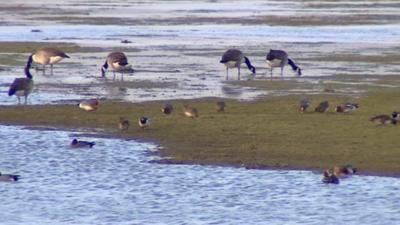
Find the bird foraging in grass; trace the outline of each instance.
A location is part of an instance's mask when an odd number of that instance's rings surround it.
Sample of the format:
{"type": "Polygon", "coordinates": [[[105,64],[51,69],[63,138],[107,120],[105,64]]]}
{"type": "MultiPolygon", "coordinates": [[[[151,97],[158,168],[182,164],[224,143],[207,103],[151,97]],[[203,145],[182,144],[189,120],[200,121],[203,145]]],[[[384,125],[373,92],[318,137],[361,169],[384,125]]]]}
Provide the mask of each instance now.
{"type": "Polygon", "coordinates": [[[138,121],[139,127],[143,129],[149,127],[150,123],[150,119],[146,117],[140,117],[138,121]]]}
{"type": "Polygon", "coordinates": [[[86,111],[94,111],[98,109],[99,105],[99,101],[96,99],[89,99],[91,100],[86,100],[82,101],[78,104],[79,108],[80,108],[86,111]]]}
{"type": "Polygon", "coordinates": [[[394,119],[390,116],[386,115],[376,115],[378,116],[374,116],[369,119],[370,121],[379,123],[383,125],[391,124],[395,125],[397,124],[397,120],[394,119]]]}
{"type": "Polygon", "coordinates": [[[306,111],[308,108],[310,104],[309,100],[305,99],[301,100],[299,103],[299,107],[298,111],[302,113],[306,111]]]}
{"type": "Polygon", "coordinates": [[[355,103],[345,103],[340,105],[335,108],[335,111],[339,113],[346,113],[353,112],[357,109],[359,108],[359,104],[355,103]]]}
{"type": "Polygon", "coordinates": [[[166,103],[162,106],[161,111],[162,113],[166,115],[167,115],[171,114],[173,110],[173,106],[171,104],[167,103],[166,103]]]}
{"type": "Polygon", "coordinates": [[[198,111],[197,109],[188,105],[184,105],[184,113],[187,117],[191,118],[195,118],[199,116],[198,111]]]}
{"type": "Polygon", "coordinates": [[[130,124],[129,120],[125,119],[127,118],[120,117],[118,125],[119,130],[122,132],[128,130],[130,124]]]}
{"type": "Polygon", "coordinates": [[[216,108],[217,112],[223,112],[225,111],[226,103],[223,101],[218,101],[216,104],[216,108]]]}
{"type": "Polygon", "coordinates": [[[315,112],[319,112],[322,113],[327,112],[329,108],[329,104],[328,101],[324,101],[322,102],[315,108],[315,112]]]}

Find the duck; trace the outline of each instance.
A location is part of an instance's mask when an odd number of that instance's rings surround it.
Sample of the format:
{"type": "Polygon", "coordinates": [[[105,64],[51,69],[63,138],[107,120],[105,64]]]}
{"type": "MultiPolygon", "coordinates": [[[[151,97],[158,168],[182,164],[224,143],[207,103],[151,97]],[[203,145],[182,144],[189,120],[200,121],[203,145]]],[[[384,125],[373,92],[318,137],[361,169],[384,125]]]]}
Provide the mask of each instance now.
{"type": "Polygon", "coordinates": [[[288,63],[292,68],[292,70],[296,72],[297,76],[301,76],[302,75],[302,71],[300,67],[296,65],[294,61],[288,57],[288,53],[283,50],[274,50],[270,49],[266,56],[266,60],[267,68],[270,68],[271,78],[272,79],[273,72],[273,68],[278,67],[282,68],[281,69],[281,78],[283,78],[283,72],[284,68],[288,63]]]}
{"type": "Polygon", "coordinates": [[[94,111],[98,109],[100,103],[99,100],[95,99],[92,99],[88,100],[84,100],[82,101],[78,104],[79,108],[80,108],[86,111],[94,111]]]}
{"type": "Polygon", "coordinates": [[[383,125],[391,124],[395,125],[397,124],[397,120],[393,119],[394,118],[388,115],[376,115],[378,116],[374,116],[369,119],[372,122],[377,122],[383,125]]]}
{"type": "Polygon", "coordinates": [[[238,72],[238,80],[240,80],[240,67],[242,63],[246,64],[248,68],[252,73],[254,76],[256,73],[256,69],[251,63],[248,57],[245,56],[240,50],[236,49],[228,49],[222,56],[220,63],[224,64],[226,68],[226,80],[228,80],[228,72],[229,68],[237,68],[238,72]]]}
{"type": "Polygon", "coordinates": [[[192,118],[197,118],[199,116],[198,111],[197,109],[188,105],[184,105],[184,113],[187,117],[192,118]]]}
{"type": "Polygon", "coordinates": [[[299,102],[299,107],[298,111],[302,113],[304,113],[308,108],[310,104],[310,101],[306,99],[304,99],[299,102]]]}
{"type": "Polygon", "coordinates": [[[173,110],[173,106],[171,104],[167,103],[166,103],[162,106],[161,111],[162,113],[166,115],[167,115],[171,114],[173,110]]]}
{"type": "Polygon", "coordinates": [[[84,141],[80,141],[76,139],[73,139],[71,143],[70,142],[70,147],[73,148],[92,148],[95,144],[95,142],[84,141]]]}
{"type": "Polygon", "coordinates": [[[333,173],[329,170],[325,170],[323,174],[323,177],[322,181],[323,183],[332,184],[339,184],[340,182],[339,183],[339,178],[333,173]]]}
{"type": "Polygon", "coordinates": [[[149,127],[150,123],[150,119],[146,117],[142,116],[144,117],[140,117],[138,120],[139,127],[143,129],[149,127]]]}
{"type": "Polygon", "coordinates": [[[223,112],[225,111],[226,103],[223,101],[220,101],[216,102],[216,111],[219,112],[223,112]]]}
{"type": "Polygon", "coordinates": [[[20,180],[19,179],[20,175],[4,174],[3,175],[0,171],[0,181],[11,182],[20,180]]]}
{"type": "Polygon", "coordinates": [[[39,49],[34,53],[29,56],[28,61],[28,62],[33,60],[35,63],[43,65],[43,73],[45,73],[45,69],[46,65],[50,65],[51,69],[51,74],[53,74],[53,64],[55,64],[66,58],[70,58],[66,53],[57,48],[51,47],[46,47],[39,49]]]}
{"type": "Polygon", "coordinates": [[[121,80],[123,80],[123,73],[126,72],[133,72],[133,70],[129,64],[128,65],[128,60],[126,55],[122,52],[112,52],[107,55],[105,62],[101,68],[101,77],[105,77],[106,72],[109,67],[112,69],[114,77],[113,79],[115,80],[115,72],[121,72],[121,80]]]}
{"type": "Polygon", "coordinates": [[[10,86],[9,89],[8,94],[9,96],[16,95],[18,100],[19,105],[20,103],[20,97],[24,96],[25,98],[25,104],[27,104],[27,99],[29,94],[32,92],[34,84],[32,75],[29,71],[32,63],[32,59],[31,59],[29,60],[28,60],[27,64],[24,68],[24,72],[26,76],[25,78],[16,78],[10,86]]]}
{"type": "Polygon", "coordinates": [[[355,103],[343,103],[345,104],[338,105],[335,109],[336,112],[341,113],[345,113],[354,112],[355,110],[359,108],[359,104],[355,103]]]}
{"type": "Polygon", "coordinates": [[[315,108],[315,112],[319,112],[322,113],[327,112],[329,108],[329,104],[328,101],[324,101],[322,102],[315,108]]]}
{"type": "Polygon", "coordinates": [[[125,119],[127,118],[120,117],[118,125],[119,130],[122,132],[128,130],[130,124],[129,120],[125,119]]]}

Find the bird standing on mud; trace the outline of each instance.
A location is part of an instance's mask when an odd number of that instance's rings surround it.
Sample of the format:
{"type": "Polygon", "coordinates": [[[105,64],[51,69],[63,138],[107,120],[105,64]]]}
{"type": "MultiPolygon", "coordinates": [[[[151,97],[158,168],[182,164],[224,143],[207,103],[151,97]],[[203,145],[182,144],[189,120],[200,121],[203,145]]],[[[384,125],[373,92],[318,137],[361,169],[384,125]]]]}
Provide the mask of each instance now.
{"type": "Polygon", "coordinates": [[[102,77],[105,77],[106,72],[109,67],[112,69],[113,73],[113,78],[115,81],[115,72],[120,72],[121,74],[121,80],[123,80],[123,76],[124,72],[133,72],[133,70],[129,64],[128,65],[128,60],[126,56],[123,52],[113,52],[109,54],[108,55],[104,64],[101,69],[101,73],[102,77]]]}
{"type": "Polygon", "coordinates": [[[42,48],[38,50],[34,53],[28,58],[28,62],[33,60],[33,62],[43,65],[43,75],[45,72],[45,66],[50,64],[51,70],[51,74],[53,74],[53,64],[55,64],[59,62],[65,58],[71,58],[62,51],[56,48],[48,47],[44,48],[42,48]]]}
{"type": "Polygon", "coordinates": [[[228,72],[229,68],[237,68],[238,70],[238,80],[240,80],[240,67],[242,63],[245,63],[250,71],[251,71],[254,76],[256,72],[256,68],[252,65],[250,61],[240,50],[236,49],[228,49],[223,55],[219,63],[223,63],[226,67],[226,80],[228,80],[228,72]]]}
{"type": "Polygon", "coordinates": [[[25,97],[25,104],[27,104],[27,99],[29,94],[32,92],[34,83],[33,82],[33,78],[29,70],[31,66],[32,62],[32,59],[30,58],[27,63],[24,69],[24,72],[26,76],[26,78],[16,78],[10,86],[8,93],[9,96],[16,95],[18,99],[18,103],[20,104],[20,97],[23,96],[25,97]]]}
{"type": "Polygon", "coordinates": [[[281,69],[281,78],[283,78],[283,72],[285,65],[289,64],[299,77],[300,76],[302,75],[301,68],[296,65],[293,60],[289,58],[287,53],[285,51],[281,50],[272,50],[272,49],[267,53],[266,58],[267,69],[268,68],[270,68],[271,78],[272,79],[273,72],[273,68],[276,67],[280,67],[281,69]]]}

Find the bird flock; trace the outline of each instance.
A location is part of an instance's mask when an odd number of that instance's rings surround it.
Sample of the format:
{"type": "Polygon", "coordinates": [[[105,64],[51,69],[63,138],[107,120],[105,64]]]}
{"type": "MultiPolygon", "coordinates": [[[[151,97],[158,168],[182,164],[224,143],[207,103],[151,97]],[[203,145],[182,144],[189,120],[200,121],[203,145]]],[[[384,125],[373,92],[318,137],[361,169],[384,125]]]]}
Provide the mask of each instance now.
{"type": "MultiPolygon", "coordinates": [[[[18,103],[20,103],[20,97],[24,97],[26,105],[28,96],[33,91],[33,77],[30,71],[33,63],[42,65],[43,74],[45,73],[46,65],[50,65],[50,73],[53,74],[53,65],[66,58],[70,58],[66,53],[56,48],[47,47],[38,50],[29,56],[24,68],[25,78],[16,78],[10,86],[8,93],[9,96],[16,95],[18,99],[18,103]]],[[[250,59],[243,54],[243,52],[237,49],[228,49],[222,56],[220,62],[226,66],[226,80],[228,77],[230,68],[237,68],[238,80],[240,80],[240,74],[241,64],[245,64],[252,74],[256,75],[256,68],[251,64],[250,59]]],[[[302,70],[288,55],[284,50],[271,50],[266,54],[266,66],[270,69],[271,79],[273,75],[273,67],[281,68],[281,79],[283,75],[284,66],[289,65],[298,77],[302,75],[302,70]]],[[[110,52],[107,56],[105,61],[101,68],[101,76],[105,77],[107,70],[111,69],[115,78],[115,72],[121,73],[121,81],[124,73],[130,73],[134,71],[129,63],[125,54],[121,52],[110,52]]],[[[324,171],[322,181],[325,183],[331,183],[338,184],[341,176],[353,174],[358,170],[348,165],[346,166],[335,166],[324,171]]],[[[377,122],[381,124],[396,124],[400,117],[400,113],[394,111],[391,116],[387,115],[378,115],[370,118],[370,121],[377,122]]],[[[90,112],[96,111],[99,107],[100,103],[97,99],[82,100],[78,105],[80,109],[90,112]]],[[[350,113],[359,108],[359,104],[347,102],[336,106],[335,111],[338,113],[350,113]]],[[[85,141],[73,139],[69,146],[72,148],[92,148],[96,142],[85,141]]],[[[188,117],[193,119],[199,117],[199,112],[195,107],[188,105],[183,105],[183,114],[188,117]]],[[[125,132],[129,129],[130,121],[126,118],[120,117],[118,124],[118,128],[121,132],[125,132]]],[[[328,101],[323,101],[317,105],[314,112],[324,113],[328,111],[330,107],[328,101]]],[[[304,99],[299,102],[298,111],[302,113],[306,112],[310,106],[310,100],[304,99]]],[[[143,116],[138,119],[138,124],[141,129],[147,129],[150,125],[150,118],[143,116]]],[[[0,181],[17,181],[20,175],[2,174],[0,173],[0,181]]],[[[165,115],[170,115],[173,111],[173,106],[169,103],[165,103],[161,108],[161,112],[165,115]]],[[[226,103],[222,101],[217,101],[215,108],[217,112],[225,112],[226,103]]]]}

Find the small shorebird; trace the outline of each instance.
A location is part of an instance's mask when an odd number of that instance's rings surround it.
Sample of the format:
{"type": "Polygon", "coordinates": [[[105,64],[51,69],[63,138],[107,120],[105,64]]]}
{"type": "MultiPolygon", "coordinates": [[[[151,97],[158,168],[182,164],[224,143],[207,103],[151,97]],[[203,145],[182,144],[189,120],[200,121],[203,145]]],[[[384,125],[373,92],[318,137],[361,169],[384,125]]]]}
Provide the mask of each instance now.
{"type": "Polygon", "coordinates": [[[92,148],[95,144],[95,142],[83,141],[78,141],[77,139],[73,139],[71,143],[70,142],[70,147],[73,148],[92,148]]]}
{"type": "Polygon", "coordinates": [[[123,80],[123,76],[124,72],[133,72],[133,70],[129,64],[128,65],[128,60],[125,54],[121,52],[111,52],[113,53],[109,53],[104,64],[101,69],[101,73],[102,77],[105,77],[105,74],[109,66],[112,69],[114,77],[113,78],[115,81],[115,72],[120,72],[121,74],[121,80],[123,80]]]}
{"type": "Polygon", "coordinates": [[[301,100],[299,103],[299,107],[298,111],[302,113],[306,111],[310,104],[309,100],[305,99],[301,100]]]}
{"type": "Polygon", "coordinates": [[[28,60],[27,64],[24,69],[24,72],[26,76],[26,78],[16,78],[10,86],[8,93],[9,96],[16,95],[18,99],[18,103],[20,103],[20,97],[23,96],[25,97],[25,104],[27,104],[27,99],[29,94],[32,92],[34,83],[33,82],[32,76],[29,70],[31,66],[32,62],[32,58],[28,60]]]}
{"type": "Polygon", "coordinates": [[[0,181],[12,182],[13,181],[18,181],[20,176],[18,175],[6,174],[2,174],[0,171],[0,181]]]}
{"type": "Polygon", "coordinates": [[[166,115],[167,115],[171,114],[173,110],[173,106],[171,104],[167,103],[166,103],[162,106],[161,111],[162,113],[166,115]]]}
{"type": "Polygon", "coordinates": [[[129,120],[125,119],[127,118],[120,117],[118,125],[119,130],[122,132],[128,130],[130,124],[129,120]]]}
{"type": "Polygon", "coordinates": [[[346,113],[355,111],[358,107],[359,109],[359,104],[355,103],[345,103],[340,105],[335,108],[335,111],[339,113],[346,113]]]}
{"type": "Polygon", "coordinates": [[[216,102],[216,108],[217,112],[224,112],[225,110],[226,105],[224,101],[220,101],[216,102]]]}
{"type": "Polygon", "coordinates": [[[267,53],[266,58],[267,69],[268,68],[270,68],[271,76],[271,80],[272,78],[273,72],[273,68],[276,67],[280,67],[281,69],[281,78],[283,78],[283,74],[284,66],[288,64],[289,64],[299,77],[300,76],[302,75],[301,68],[296,65],[293,60],[290,59],[285,51],[281,50],[272,50],[272,49],[267,53]]]}
{"type": "Polygon", "coordinates": [[[79,108],[80,108],[86,111],[94,111],[98,109],[99,105],[99,101],[96,99],[92,99],[88,100],[84,100],[82,101],[78,104],[79,108]]]}
{"type": "Polygon", "coordinates": [[[138,121],[138,123],[140,127],[141,128],[143,129],[149,127],[150,123],[150,119],[146,117],[140,117],[138,121]]]}
{"type": "Polygon", "coordinates": [[[322,113],[327,112],[329,108],[329,104],[328,101],[324,101],[320,103],[315,109],[316,112],[318,112],[322,113]]]}
{"type": "Polygon", "coordinates": [[[240,50],[236,49],[228,49],[223,55],[219,63],[223,63],[226,67],[226,80],[228,80],[228,72],[229,68],[237,68],[238,70],[238,80],[240,80],[240,67],[242,63],[245,63],[250,71],[251,71],[254,76],[256,72],[255,66],[254,68],[253,64],[252,66],[250,61],[240,50]]]}
{"type": "Polygon", "coordinates": [[[198,114],[198,110],[196,108],[186,105],[184,105],[184,113],[187,117],[194,118],[198,117],[199,116],[198,114]]]}
{"type": "Polygon", "coordinates": [[[28,58],[28,62],[33,60],[36,63],[43,65],[43,73],[45,73],[45,66],[50,64],[51,70],[51,74],[53,74],[53,64],[55,64],[59,62],[65,58],[71,58],[62,51],[56,48],[48,47],[44,48],[42,48],[38,50],[34,53],[28,58]]]}
{"type": "Polygon", "coordinates": [[[396,125],[397,124],[397,120],[393,119],[393,117],[386,115],[376,115],[378,116],[374,116],[369,119],[369,120],[373,122],[377,122],[383,125],[390,124],[396,125]]]}

